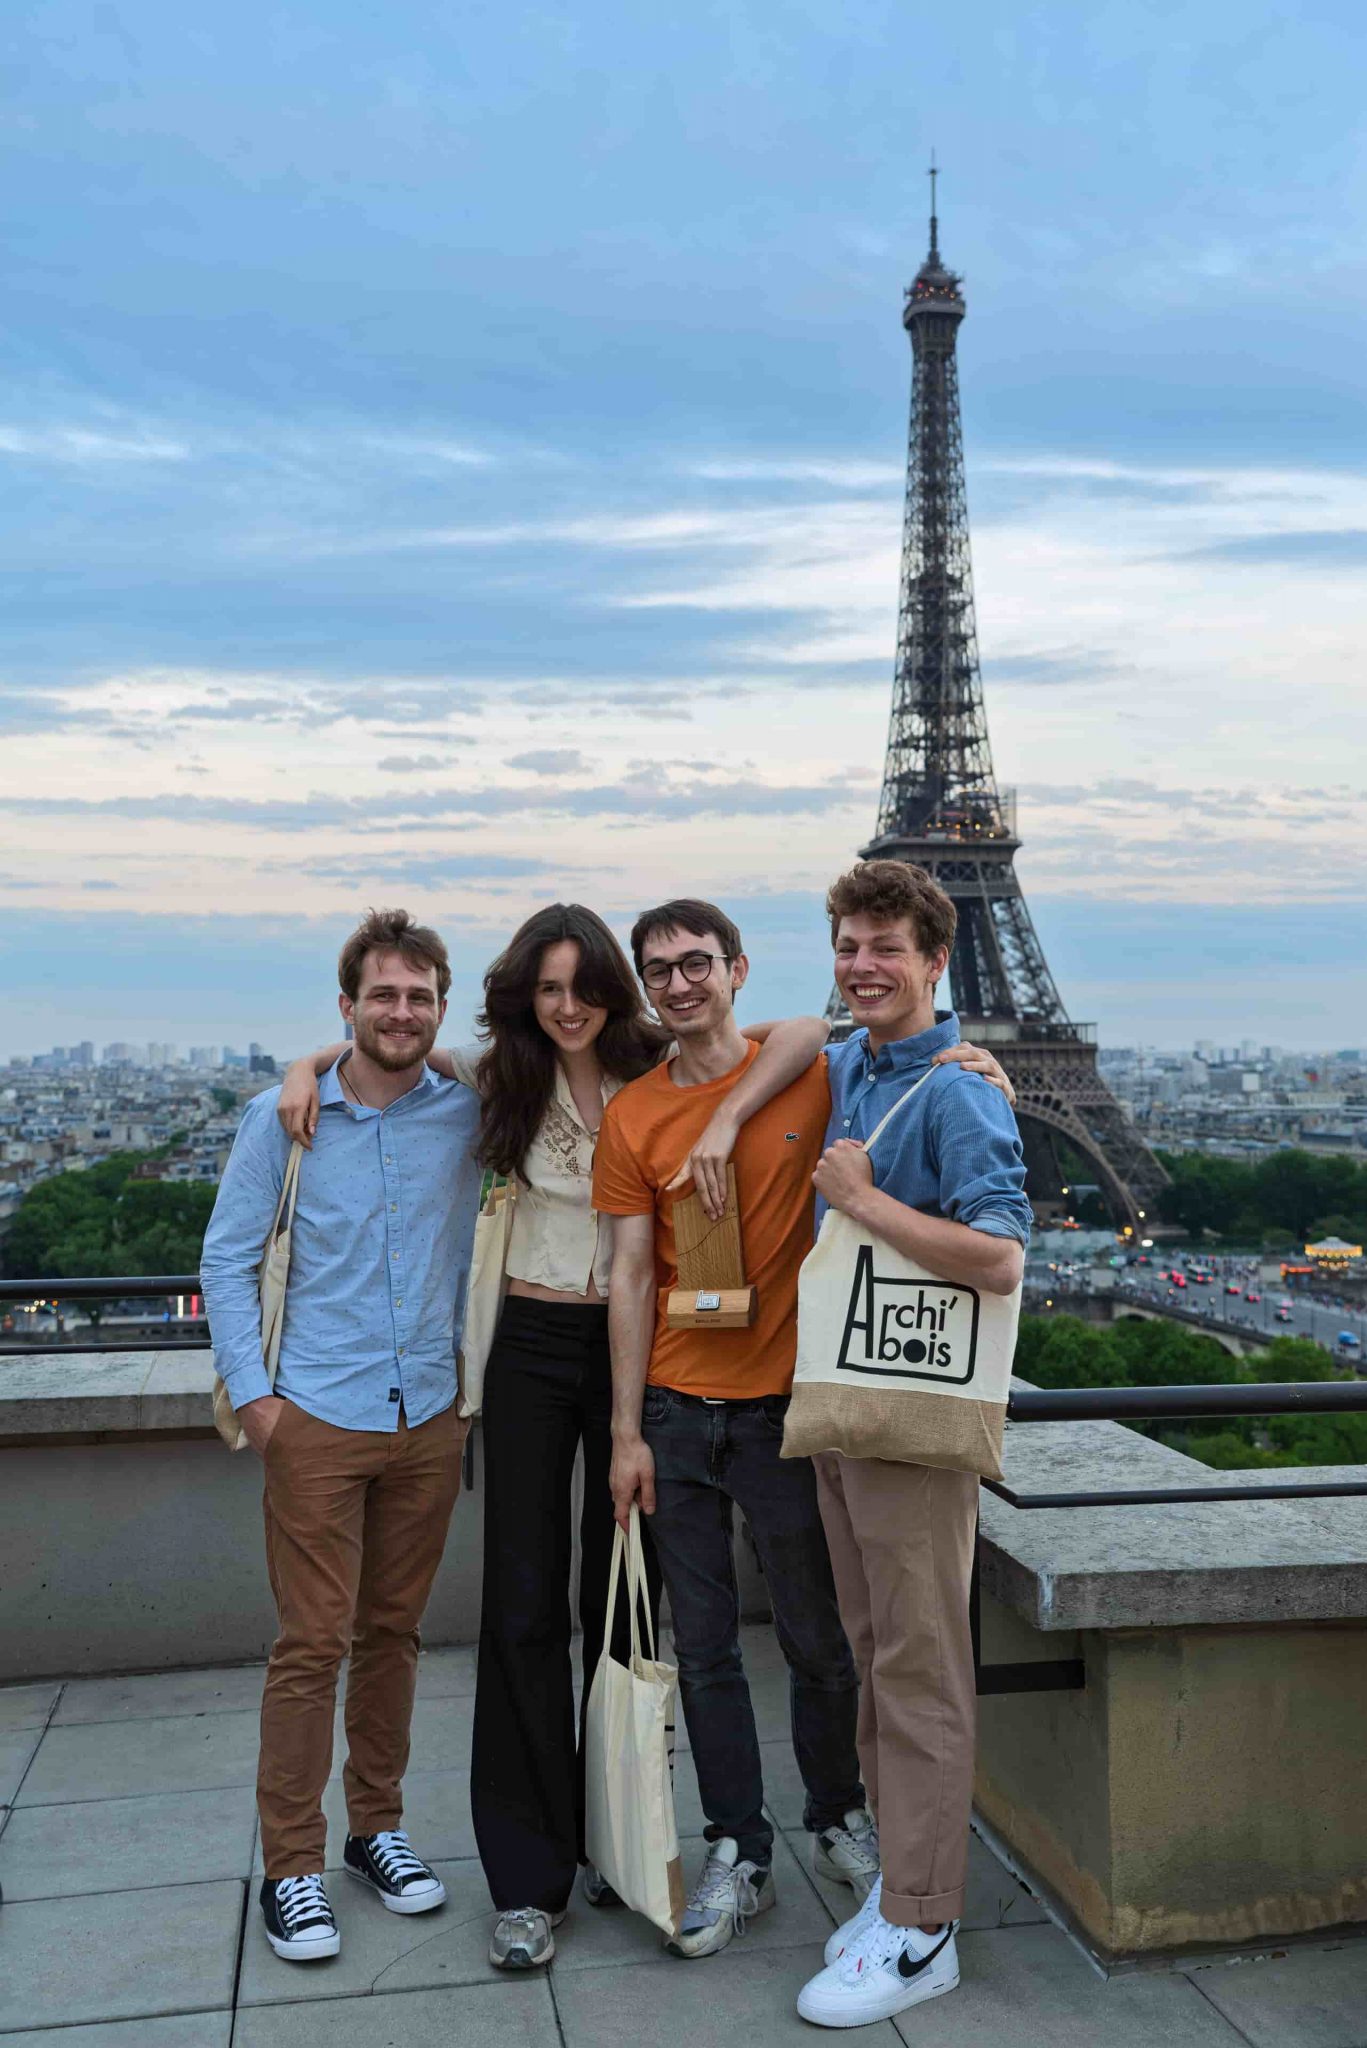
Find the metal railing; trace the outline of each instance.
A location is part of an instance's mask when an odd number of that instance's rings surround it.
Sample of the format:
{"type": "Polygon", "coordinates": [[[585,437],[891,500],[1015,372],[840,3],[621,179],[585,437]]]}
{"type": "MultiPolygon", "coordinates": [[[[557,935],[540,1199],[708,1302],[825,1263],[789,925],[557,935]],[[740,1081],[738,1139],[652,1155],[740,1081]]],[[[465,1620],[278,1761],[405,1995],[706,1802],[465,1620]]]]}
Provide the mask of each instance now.
{"type": "MultiPolygon", "coordinates": [[[[98,1300],[171,1298],[203,1293],[198,1274],[184,1275],[85,1277],[54,1279],[0,1279],[0,1304],[35,1300],[76,1302],[98,1300]]],[[[78,1348],[90,1352],[125,1350],[200,1350],[212,1348],[205,1318],[185,1319],[195,1325],[194,1333],[168,1337],[139,1337],[135,1343],[129,1335],[109,1340],[82,1339],[78,1348]]],[[[0,1356],[27,1356],[52,1348],[38,1342],[16,1340],[12,1333],[0,1332],[0,1356]]]]}

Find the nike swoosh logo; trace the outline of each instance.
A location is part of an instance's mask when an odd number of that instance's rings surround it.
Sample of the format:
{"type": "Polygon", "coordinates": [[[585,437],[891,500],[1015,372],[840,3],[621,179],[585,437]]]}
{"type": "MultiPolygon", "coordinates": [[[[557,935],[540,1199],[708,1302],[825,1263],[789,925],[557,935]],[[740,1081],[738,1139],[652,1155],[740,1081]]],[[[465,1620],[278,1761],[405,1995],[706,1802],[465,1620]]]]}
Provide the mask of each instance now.
{"type": "Polygon", "coordinates": [[[934,1948],[922,1957],[914,1958],[909,1950],[903,1950],[898,1958],[898,1972],[905,1980],[910,1980],[927,1968],[943,1950],[953,1935],[953,1926],[949,1925],[934,1948]]]}

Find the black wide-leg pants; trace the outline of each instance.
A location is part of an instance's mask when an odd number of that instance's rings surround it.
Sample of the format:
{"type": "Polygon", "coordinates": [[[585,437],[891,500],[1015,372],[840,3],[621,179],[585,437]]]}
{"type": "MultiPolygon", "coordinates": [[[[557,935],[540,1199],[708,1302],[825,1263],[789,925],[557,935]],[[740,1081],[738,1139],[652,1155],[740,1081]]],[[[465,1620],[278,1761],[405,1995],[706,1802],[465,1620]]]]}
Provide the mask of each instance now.
{"type": "MultiPolygon", "coordinates": [[[[508,1296],[486,1372],[482,1417],[484,1524],[483,1594],[472,1751],[472,1811],[479,1853],[497,1910],[531,1906],[557,1912],[566,1905],[584,1851],[584,1713],[602,1645],[614,1524],[609,1484],[611,1457],[611,1378],[606,1306],[544,1303],[508,1296]],[[571,1663],[572,1478],[580,1444],[585,1462],[578,1617],[582,1633],[583,1695],[576,1718],[571,1663]]],[[[653,1616],[658,1631],[659,1574],[647,1533],[646,1550],[653,1616]]],[[[627,1614],[620,1599],[615,1653],[626,1655],[627,1614]]]]}

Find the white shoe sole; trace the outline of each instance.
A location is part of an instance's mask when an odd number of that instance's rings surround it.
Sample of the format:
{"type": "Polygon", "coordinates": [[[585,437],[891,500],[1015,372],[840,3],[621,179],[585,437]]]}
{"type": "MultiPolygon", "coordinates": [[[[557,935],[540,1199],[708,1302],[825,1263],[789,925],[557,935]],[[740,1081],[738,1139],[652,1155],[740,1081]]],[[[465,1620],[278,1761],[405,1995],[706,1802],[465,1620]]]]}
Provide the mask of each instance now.
{"type": "Polygon", "coordinates": [[[888,1993],[866,1999],[857,2009],[848,2002],[837,1998],[808,1997],[810,1987],[804,1987],[797,2000],[797,2015],[809,2022],[831,2029],[851,2029],[888,2020],[918,2004],[947,1993],[958,1987],[960,1979],[957,1968],[952,1978],[909,1984],[903,1989],[892,1987],[888,1993]]]}
{"type": "Polygon", "coordinates": [[[308,1962],[330,1958],[338,1954],[340,1949],[340,1933],[335,1931],[332,1935],[306,1942],[291,1942],[285,1938],[277,1937],[266,1927],[266,1937],[276,1955],[281,1959],[293,1962],[308,1962]]]}
{"type": "Polygon", "coordinates": [[[343,1864],[346,1873],[362,1884],[378,1898],[383,1906],[391,1912],[405,1916],[421,1914],[439,1907],[447,1901],[446,1887],[438,1880],[436,1890],[414,1898],[393,1896],[388,1894],[363,1873],[343,1864]]]}
{"type": "Polygon", "coordinates": [[[489,1952],[489,1961],[493,1967],[506,1971],[523,1972],[543,1968],[552,1961],[556,1952],[553,1934],[547,1947],[542,1953],[535,1957],[530,1956],[524,1948],[514,1948],[505,1956],[497,1955],[491,1945],[489,1952]]]}

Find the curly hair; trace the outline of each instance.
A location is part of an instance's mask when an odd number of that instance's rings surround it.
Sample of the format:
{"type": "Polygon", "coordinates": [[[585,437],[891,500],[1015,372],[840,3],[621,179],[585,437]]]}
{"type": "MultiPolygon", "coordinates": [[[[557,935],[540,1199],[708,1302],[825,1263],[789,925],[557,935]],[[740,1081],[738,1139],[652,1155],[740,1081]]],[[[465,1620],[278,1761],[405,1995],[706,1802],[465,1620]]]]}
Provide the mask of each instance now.
{"type": "Polygon", "coordinates": [[[832,944],[837,942],[841,918],[863,914],[885,924],[907,919],[919,951],[930,956],[941,947],[952,950],[957,924],[957,912],[952,901],[923,868],[891,859],[862,860],[831,884],[825,904],[830,921],[832,944]]]}
{"type": "Polygon", "coordinates": [[[369,954],[397,952],[408,967],[418,972],[436,970],[438,1000],[444,1001],[449,992],[452,979],[447,948],[434,929],[418,924],[404,909],[371,909],[341,949],[338,965],[339,988],[354,1003],[360,992],[365,960],[369,954]]]}

